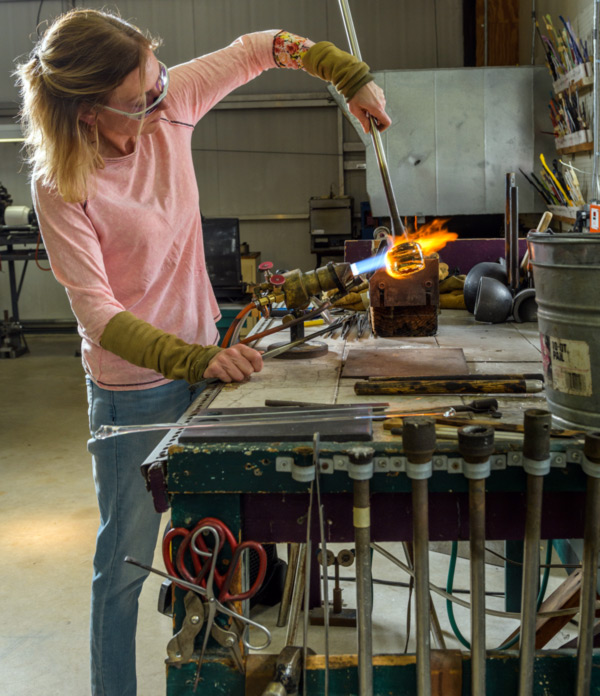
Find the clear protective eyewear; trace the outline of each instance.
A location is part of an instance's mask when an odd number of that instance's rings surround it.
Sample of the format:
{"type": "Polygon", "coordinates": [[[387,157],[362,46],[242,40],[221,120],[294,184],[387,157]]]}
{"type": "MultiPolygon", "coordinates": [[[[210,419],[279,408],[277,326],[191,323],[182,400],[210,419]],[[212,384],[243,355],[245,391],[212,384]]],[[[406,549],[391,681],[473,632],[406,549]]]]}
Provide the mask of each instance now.
{"type": "Polygon", "coordinates": [[[112,112],[120,114],[132,119],[140,120],[152,113],[157,109],[159,104],[163,101],[167,94],[169,82],[169,75],[167,67],[164,63],[158,61],[159,67],[159,77],[154,88],[160,92],[147,107],[141,110],[132,112],[118,109],[106,105],[102,105],[103,108],[112,112]]]}

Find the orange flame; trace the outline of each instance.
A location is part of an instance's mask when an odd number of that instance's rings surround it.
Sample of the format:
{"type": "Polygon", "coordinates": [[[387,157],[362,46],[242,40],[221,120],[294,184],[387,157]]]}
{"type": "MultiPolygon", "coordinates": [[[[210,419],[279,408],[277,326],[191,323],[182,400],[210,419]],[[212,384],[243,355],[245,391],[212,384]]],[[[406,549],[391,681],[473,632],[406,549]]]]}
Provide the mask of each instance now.
{"type": "Polygon", "coordinates": [[[450,218],[444,219],[436,219],[417,229],[415,223],[415,231],[407,234],[408,240],[404,239],[396,243],[386,254],[386,269],[389,275],[396,278],[401,278],[423,269],[423,263],[417,263],[418,259],[412,261],[403,259],[407,253],[399,254],[399,247],[407,242],[412,243],[421,248],[424,258],[446,246],[446,244],[457,239],[458,234],[448,230],[446,224],[450,218]]]}

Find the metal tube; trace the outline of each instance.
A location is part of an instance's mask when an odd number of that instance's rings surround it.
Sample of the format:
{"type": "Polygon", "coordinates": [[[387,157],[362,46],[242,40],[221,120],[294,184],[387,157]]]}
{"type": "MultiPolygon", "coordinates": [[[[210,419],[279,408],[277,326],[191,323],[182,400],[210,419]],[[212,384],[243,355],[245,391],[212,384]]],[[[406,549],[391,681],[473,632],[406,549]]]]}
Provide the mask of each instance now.
{"type": "Polygon", "coordinates": [[[473,696],[485,696],[485,686],[486,648],[485,643],[485,479],[470,479],[469,484],[470,563],[471,599],[471,692],[473,696]]]}
{"type": "Polygon", "coordinates": [[[436,444],[435,419],[426,417],[404,418],[402,434],[403,448],[408,460],[407,472],[412,481],[413,538],[416,603],[416,623],[417,645],[416,654],[417,666],[417,696],[431,696],[431,646],[430,642],[431,620],[431,599],[429,591],[429,535],[428,480],[432,471],[432,458],[436,444]]]}
{"type": "Polygon", "coordinates": [[[304,592],[305,565],[306,561],[306,544],[299,544],[298,558],[296,567],[295,578],[289,613],[285,643],[287,645],[295,645],[296,637],[304,592]]]}
{"type": "Polygon", "coordinates": [[[294,582],[300,549],[300,543],[291,543],[288,547],[288,564],[287,571],[285,576],[283,592],[277,622],[277,627],[282,627],[286,625],[290,609],[292,595],[294,587],[294,582]]]}
{"type": "Polygon", "coordinates": [[[599,53],[599,30],[600,0],[595,0],[594,4],[593,25],[593,132],[594,153],[591,197],[591,201],[598,201],[600,194],[598,183],[598,160],[600,153],[600,128],[599,130],[600,116],[598,113],[599,89],[599,77],[598,72],[600,56],[599,53]]]}
{"type": "Polygon", "coordinates": [[[598,558],[600,551],[600,433],[590,433],[585,436],[584,454],[591,466],[588,471],[587,482],[581,590],[580,595],[580,616],[579,639],[577,653],[577,669],[576,696],[586,696],[590,694],[596,597],[597,592],[598,558]]]}
{"type": "Polygon", "coordinates": [[[515,173],[511,172],[506,174],[505,183],[505,217],[504,221],[505,235],[505,255],[506,269],[509,287],[511,287],[513,271],[512,264],[513,212],[513,196],[512,192],[515,186],[515,173]]]}
{"type": "Polygon", "coordinates": [[[530,696],[533,692],[533,683],[535,652],[537,599],[539,580],[539,549],[541,533],[541,520],[543,485],[543,474],[549,472],[551,414],[547,411],[531,409],[526,411],[524,419],[524,434],[523,453],[527,475],[527,487],[525,537],[524,543],[522,593],[521,604],[521,620],[519,690],[519,696],[530,696]],[[536,461],[538,474],[533,473],[536,469],[536,461]]]}
{"type": "Polygon", "coordinates": [[[415,581],[416,605],[416,623],[417,695],[422,696],[431,696],[430,616],[429,569],[428,545],[429,541],[428,514],[428,480],[412,480],[413,530],[415,581]]]}
{"type": "Polygon", "coordinates": [[[486,690],[485,583],[485,479],[490,473],[490,457],[494,450],[494,428],[479,426],[466,426],[458,430],[458,448],[464,460],[464,472],[469,482],[470,571],[471,589],[471,696],[485,696],[486,690]]]}
{"type": "Polygon", "coordinates": [[[359,696],[373,696],[373,686],[372,661],[373,654],[372,639],[372,583],[370,537],[370,514],[370,481],[354,481],[354,513],[355,517],[354,530],[356,557],[357,626],[358,630],[358,662],[359,696]]]}
{"type": "Polygon", "coordinates": [[[510,265],[507,258],[507,267],[510,266],[509,279],[509,287],[514,294],[518,291],[519,285],[519,258],[518,235],[519,226],[518,223],[518,186],[513,186],[510,191],[511,197],[511,217],[510,232],[509,247],[510,265]]]}
{"type": "Polygon", "coordinates": [[[374,449],[367,447],[356,447],[349,451],[349,474],[353,481],[353,521],[355,545],[356,574],[358,662],[358,696],[373,696],[373,656],[372,633],[372,576],[370,539],[371,535],[370,510],[370,479],[373,474],[373,463],[374,449]]]}
{"type": "Polygon", "coordinates": [[[536,623],[536,607],[539,579],[539,548],[541,528],[541,513],[543,486],[543,477],[539,476],[527,475],[527,503],[524,548],[522,597],[521,602],[521,620],[519,690],[519,696],[530,696],[533,692],[533,676],[535,653],[536,623]]]}
{"type": "MultiPolygon", "coordinates": [[[[405,229],[398,212],[398,208],[392,186],[382,143],[381,136],[376,126],[373,118],[370,118],[370,132],[372,137],[374,148],[380,171],[385,194],[390,214],[391,222],[395,237],[401,235],[408,240],[405,229]]],[[[362,61],[361,54],[353,21],[348,2],[348,0],[339,0],[339,4],[345,29],[350,47],[350,51],[357,59],[362,61]]]]}

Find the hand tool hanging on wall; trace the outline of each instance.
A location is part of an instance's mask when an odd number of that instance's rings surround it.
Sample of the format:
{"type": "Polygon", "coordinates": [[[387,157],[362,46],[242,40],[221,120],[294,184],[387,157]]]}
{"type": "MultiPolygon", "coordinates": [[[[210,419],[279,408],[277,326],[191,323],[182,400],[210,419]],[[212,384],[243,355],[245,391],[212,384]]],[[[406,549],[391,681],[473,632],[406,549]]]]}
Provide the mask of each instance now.
{"type": "Polygon", "coordinates": [[[432,459],[436,444],[435,422],[432,418],[420,417],[404,419],[402,440],[404,452],[407,458],[407,474],[412,483],[413,536],[416,603],[417,643],[416,655],[417,663],[417,696],[431,696],[430,615],[429,572],[429,529],[428,480],[433,472],[432,459]]]}
{"type": "Polygon", "coordinates": [[[600,432],[586,433],[584,445],[583,470],[587,477],[582,575],[582,581],[580,595],[580,616],[579,639],[577,651],[577,663],[576,696],[586,696],[590,694],[593,650],[594,625],[596,608],[598,561],[600,550],[600,432]]]}
{"type": "Polygon", "coordinates": [[[519,682],[519,696],[529,696],[533,691],[536,627],[536,617],[539,576],[539,550],[541,531],[541,522],[543,478],[550,470],[550,428],[552,418],[550,412],[534,409],[525,411],[524,421],[523,466],[527,476],[527,495],[521,609],[521,624],[519,682]]]}
{"type": "Polygon", "coordinates": [[[471,696],[486,696],[485,596],[485,480],[491,473],[490,457],[494,451],[494,429],[477,426],[465,426],[458,431],[458,449],[464,461],[463,471],[469,483],[469,535],[471,594],[471,696]]]}

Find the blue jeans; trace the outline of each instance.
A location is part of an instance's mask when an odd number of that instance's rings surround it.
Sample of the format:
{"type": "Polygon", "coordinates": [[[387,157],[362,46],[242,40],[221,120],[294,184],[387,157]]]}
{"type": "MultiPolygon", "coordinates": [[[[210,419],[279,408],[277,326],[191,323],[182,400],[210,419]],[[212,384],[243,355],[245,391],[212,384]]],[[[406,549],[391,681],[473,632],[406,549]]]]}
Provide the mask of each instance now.
{"type": "Polygon", "coordinates": [[[110,391],[101,388],[87,380],[90,430],[93,438],[88,441],[88,450],[93,456],[94,478],[100,513],[100,524],[97,537],[92,586],[91,613],[91,679],[93,696],[136,696],[135,641],[139,595],[148,573],[122,560],[128,554],[147,564],[152,564],[161,518],[154,508],[152,496],[146,489],[140,466],[166,432],[121,435],[104,440],[94,440],[93,434],[100,425],[146,424],[175,421],[187,408],[193,398],[186,382],[176,381],[152,389],[131,391],[110,391]]]}

